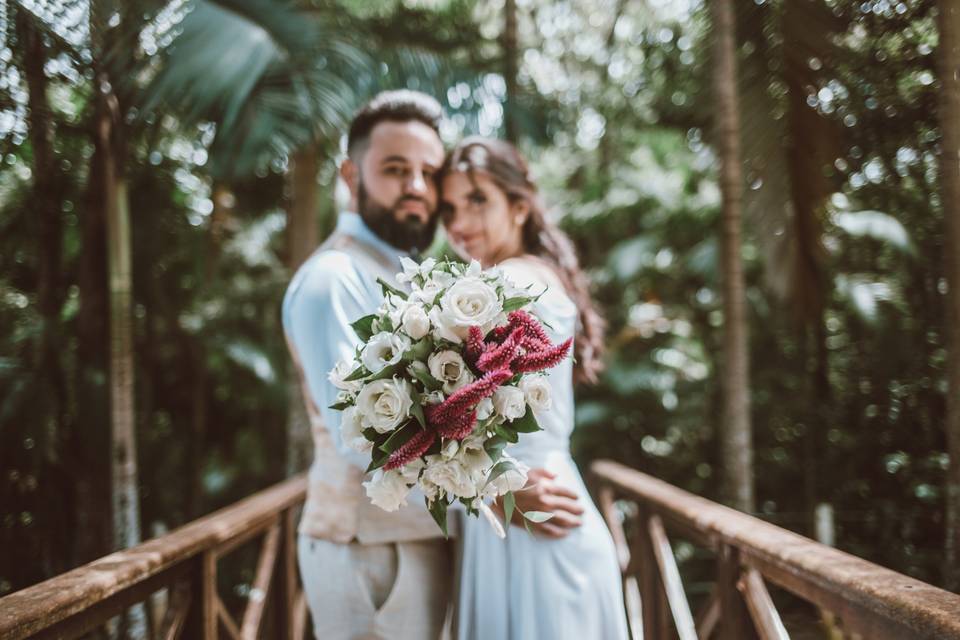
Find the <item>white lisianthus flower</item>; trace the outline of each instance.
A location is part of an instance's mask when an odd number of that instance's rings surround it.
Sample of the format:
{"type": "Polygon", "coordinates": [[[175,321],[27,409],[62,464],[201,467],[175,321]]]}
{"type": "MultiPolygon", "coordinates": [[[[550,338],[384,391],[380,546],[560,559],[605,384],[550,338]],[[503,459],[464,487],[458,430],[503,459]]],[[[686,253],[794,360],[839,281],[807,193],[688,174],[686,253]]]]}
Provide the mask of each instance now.
{"type": "Polygon", "coordinates": [[[438,498],[441,491],[441,488],[433,482],[425,474],[420,477],[417,483],[421,491],[428,501],[433,502],[438,498]]]}
{"type": "Polygon", "coordinates": [[[340,433],[343,443],[350,448],[361,453],[367,453],[372,449],[373,443],[365,438],[362,433],[364,429],[359,412],[356,407],[347,407],[341,415],[340,433]]]}
{"type": "Polygon", "coordinates": [[[426,361],[431,375],[443,384],[443,389],[446,393],[450,394],[467,384],[474,381],[475,377],[470,371],[460,354],[452,350],[443,350],[430,355],[426,361]]]}
{"type": "Polygon", "coordinates": [[[485,333],[494,327],[497,320],[503,316],[502,305],[495,289],[481,278],[474,276],[467,276],[456,281],[441,297],[439,305],[431,310],[430,314],[437,336],[459,344],[467,337],[470,326],[478,326],[485,333]]]}
{"type": "Polygon", "coordinates": [[[481,444],[480,446],[463,446],[462,443],[456,457],[460,462],[463,467],[469,474],[474,484],[479,487],[483,485],[488,474],[494,463],[481,444]]]}
{"type": "Polygon", "coordinates": [[[383,468],[376,470],[371,480],[363,482],[368,497],[374,505],[388,512],[395,511],[407,504],[406,499],[409,492],[408,481],[400,471],[396,470],[385,471],[383,468]]]}
{"type": "Polygon", "coordinates": [[[418,340],[427,335],[430,330],[430,321],[427,314],[420,305],[412,304],[407,307],[402,316],[402,329],[414,340],[418,340]]]}
{"type": "Polygon", "coordinates": [[[489,482],[484,489],[484,495],[488,497],[494,497],[503,495],[508,492],[521,490],[526,484],[529,470],[529,466],[522,462],[505,454],[501,456],[500,462],[507,461],[513,463],[514,467],[505,471],[489,482]]]}
{"type": "Polygon", "coordinates": [[[520,381],[518,386],[523,391],[526,401],[530,406],[534,412],[548,411],[552,405],[552,390],[546,375],[529,375],[523,377],[520,381]]]}
{"type": "Polygon", "coordinates": [[[364,428],[372,427],[379,433],[385,433],[391,431],[401,425],[410,414],[410,409],[412,405],[411,388],[409,381],[395,377],[391,379],[376,380],[364,386],[357,397],[356,406],[360,413],[364,428]]]}
{"type": "Polygon", "coordinates": [[[422,279],[429,277],[431,271],[433,270],[437,263],[436,259],[432,258],[428,258],[419,264],[408,257],[402,257],[400,261],[403,269],[402,273],[398,274],[397,281],[401,283],[414,281],[414,277],[418,276],[422,279]]]}
{"type": "Polygon", "coordinates": [[[436,271],[423,281],[422,287],[413,282],[413,290],[409,298],[409,302],[427,305],[432,305],[438,294],[454,283],[455,279],[452,274],[442,271],[436,271]]]}
{"type": "Polygon", "coordinates": [[[460,447],[459,441],[451,439],[445,444],[441,450],[441,455],[446,459],[450,459],[454,457],[458,451],[460,447]]]}
{"type": "Polygon", "coordinates": [[[498,388],[493,395],[493,404],[496,412],[506,420],[510,421],[523,417],[526,412],[526,402],[524,392],[516,386],[503,386],[498,388]]]}
{"type": "Polygon", "coordinates": [[[439,455],[427,456],[427,465],[421,480],[434,484],[449,495],[469,498],[478,495],[474,480],[458,459],[445,460],[439,455]]]}
{"type": "Polygon", "coordinates": [[[372,373],[377,373],[385,367],[396,364],[400,361],[403,355],[411,346],[411,340],[403,335],[386,332],[381,332],[371,337],[365,345],[361,354],[361,363],[372,373]]]}
{"type": "Polygon", "coordinates": [[[362,382],[358,380],[348,382],[346,379],[359,364],[352,361],[340,360],[328,374],[328,380],[338,389],[354,394],[361,388],[362,382]]]}

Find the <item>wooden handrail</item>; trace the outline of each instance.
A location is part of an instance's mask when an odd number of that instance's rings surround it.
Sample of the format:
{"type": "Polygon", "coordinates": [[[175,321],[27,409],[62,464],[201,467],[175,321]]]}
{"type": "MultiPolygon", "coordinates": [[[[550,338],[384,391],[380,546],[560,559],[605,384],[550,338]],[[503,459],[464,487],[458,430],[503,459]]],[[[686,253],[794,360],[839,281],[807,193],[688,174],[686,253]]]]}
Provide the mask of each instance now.
{"type": "MultiPolygon", "coordinates": [[[[960,596],[811,540],[751,516],[699,497],[646,474],[610,461],[596,461],[590,468],[602,487],[610,487],[618,497],[636,501],[645,519],[658,515],[667,526],[716,551],[725,558],[734,558],[744,575],[749,575],[755,591],[761,586],[756,582],[760,576],[809,602],[839,615],[846,627],[866,638],[889,639],[920,638],[960,640],[960,596]],[[758,575],[749,574],[752,568],[758,575]]],[[[725,589],[720,598],[729,597],[731,589],[725,589]]],[[[647,590],[655,598],[660,595],[647,590]]]]}
{"type": "MultiPolygon", "coordinates": [[[[0,598],[0,639],[24,639],[64,623],[110,600],[141,601],[156,589],[172,586],[179,580],[191,578],[200,565],[198,558],[214,566],[217,558],[249,540],[276,530],[277,525],[285,528],[285,558],[280,571],[290,567],[292,531],[288,531],[294,520],[285,513],[304,502],[307,483],[306,474],[301,474],[183,526],[163,536],[150,540],[135,547],[114,553],[33,586],[0,598]]],[[[269,533],[267,550],[276,557],[277,534],[269,533]]],[[[75,627],[67,625],[66,638],[81,634],[81,624],[75,627]]],[[[112,609],[97,617],[102,622],[115,613],[112,609]]],[[[215,594],[209,605],[216,607],[219,601],[215,594]]],[[[190,599],[194,601],[200,597],[195,588],[190,599]]],[[[205,586],[204,591],[215,590],[216,584],[205,586]]],[[[259,621],[259,611],[253,619],[259,621]]],[[[258,580],[265,580],[258,572],[258,580]]],[[[291,601],[297,594],[289,594],[291,601]]]]}

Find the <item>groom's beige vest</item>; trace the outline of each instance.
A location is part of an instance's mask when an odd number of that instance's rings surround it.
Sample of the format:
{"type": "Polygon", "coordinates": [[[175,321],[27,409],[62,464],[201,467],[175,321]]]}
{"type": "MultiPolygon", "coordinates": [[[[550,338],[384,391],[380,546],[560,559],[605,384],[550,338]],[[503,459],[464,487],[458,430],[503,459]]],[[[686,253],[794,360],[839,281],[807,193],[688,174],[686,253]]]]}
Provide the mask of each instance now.
{"type": "MultiPolygon", "coordinates": [[[[306,383],[299,355],[292,340],[287,335],[287,341],[299,378],[310,422],[315,456],[308,475],[307,497],[298,532],[314,537],[340,543],[347,543],[355,540],[363,544],[419,540],[440,537],[440,530],[424,506],[422,494],[415,490],[408,498],[408,505],[394,512],[387,512],[371,504],[362,485],[363,471],[340,456],[306,383]]],[[[336,250],[350,254],[368,274],[372,283],[378,276],[391,284],[395,282],[395,261],[377,249],[350,235],[336,232],[316,251],[336,250]]]]}

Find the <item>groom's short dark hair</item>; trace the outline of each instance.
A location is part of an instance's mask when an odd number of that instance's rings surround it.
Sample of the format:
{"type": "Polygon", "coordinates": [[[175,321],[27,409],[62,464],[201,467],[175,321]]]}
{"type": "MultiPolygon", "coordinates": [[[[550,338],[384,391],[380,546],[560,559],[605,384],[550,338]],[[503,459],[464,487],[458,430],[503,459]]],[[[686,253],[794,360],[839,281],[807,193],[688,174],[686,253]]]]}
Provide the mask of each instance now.
{"type": "Polygon", "coordinates": [[[357,155],[364,150],[374,127],[379,123],[384,121],[405,122],[413,120],[423,122],[439,134],[439,128],[443,115],[443,108],[437,100],[424,93],[408,90],[392,90],[378,93],[356,113],[349,129],[347,145],[348,156],[357,161],[357,155]]]}

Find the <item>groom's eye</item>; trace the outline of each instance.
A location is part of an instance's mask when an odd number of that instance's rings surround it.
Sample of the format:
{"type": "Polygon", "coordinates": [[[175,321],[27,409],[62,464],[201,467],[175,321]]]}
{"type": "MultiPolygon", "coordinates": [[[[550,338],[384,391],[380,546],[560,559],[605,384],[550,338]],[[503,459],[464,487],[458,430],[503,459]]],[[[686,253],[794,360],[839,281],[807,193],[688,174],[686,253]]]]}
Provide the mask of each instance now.
{"type": "Polygon", "coordinates": [[[404,167],[397,165],[388,166],[384,169],[384,173],[391,176],[402,176],[406,171],[404,167]]]}

